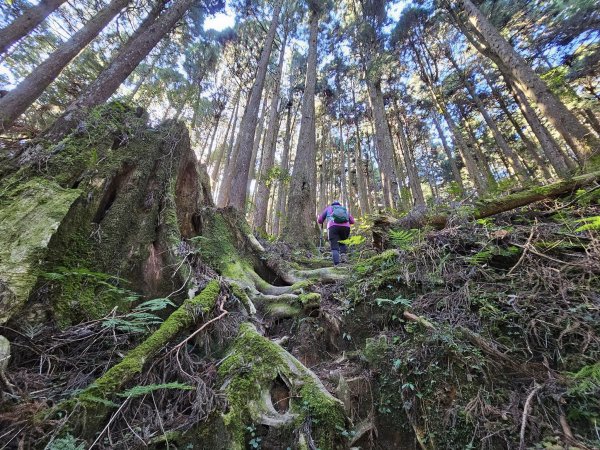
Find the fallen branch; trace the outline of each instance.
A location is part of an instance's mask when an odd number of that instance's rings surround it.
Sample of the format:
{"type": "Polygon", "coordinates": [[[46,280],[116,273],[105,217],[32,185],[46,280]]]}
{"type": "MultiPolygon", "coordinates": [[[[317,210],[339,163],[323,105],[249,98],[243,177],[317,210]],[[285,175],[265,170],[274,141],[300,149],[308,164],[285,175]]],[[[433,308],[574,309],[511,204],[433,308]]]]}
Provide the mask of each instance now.
{"type": "Polygon", "coordinates": [[[532,400],[535,395],[543,386],[535,383],[534,387],[528,396],[525,403],[523,413],[521,425],[520,436],[520,441],[519,450],[523,450],[525,447],[525,433],[527,421],[531,407],[532,400]]]}

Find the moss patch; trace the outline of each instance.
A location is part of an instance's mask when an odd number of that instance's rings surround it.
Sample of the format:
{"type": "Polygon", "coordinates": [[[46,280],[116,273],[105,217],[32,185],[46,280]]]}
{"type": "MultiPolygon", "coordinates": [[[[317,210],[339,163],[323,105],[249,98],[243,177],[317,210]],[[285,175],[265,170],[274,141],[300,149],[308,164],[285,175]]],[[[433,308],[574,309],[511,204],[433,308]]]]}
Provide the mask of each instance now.
{"type": "Polygon", "coordinates": [[[2,307],[0,311],[0,324],[5,323],[26,301],[37,279],[39,263],[45,257],[50,240],[75,201],[82,194],[78,189],[62,189],[57,183],[37,177],[21,184],[18,180],[8,180],[0,186],[0,248],[0,291],[2,307]]]}

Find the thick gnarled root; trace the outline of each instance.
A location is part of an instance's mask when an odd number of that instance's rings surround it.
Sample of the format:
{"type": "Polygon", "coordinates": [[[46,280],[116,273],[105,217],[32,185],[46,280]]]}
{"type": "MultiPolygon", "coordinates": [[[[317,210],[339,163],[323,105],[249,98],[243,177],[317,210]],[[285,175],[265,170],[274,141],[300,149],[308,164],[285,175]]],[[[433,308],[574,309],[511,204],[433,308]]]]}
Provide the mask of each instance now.
{"type": "Polygon", "coordinates": [[[304,436],[304,440],[313,440],[320,449],[342,448],[342,440],[338,430],[344,430],[346,419],[342,403],[328,392],[316,375],[280,346],[261,335],[251,323],[245,323],[240,327],[240,331],[220,365],[218,372],[223,390],[227,396],[228,408],[223,417],[224,424],[232,438],[231,449],[245,449],[245,431],[248,426],[267,426],[268,434],[277,434],[281,448],[298,448],[300,437],[307,428],[311,431],[304,436]]]}

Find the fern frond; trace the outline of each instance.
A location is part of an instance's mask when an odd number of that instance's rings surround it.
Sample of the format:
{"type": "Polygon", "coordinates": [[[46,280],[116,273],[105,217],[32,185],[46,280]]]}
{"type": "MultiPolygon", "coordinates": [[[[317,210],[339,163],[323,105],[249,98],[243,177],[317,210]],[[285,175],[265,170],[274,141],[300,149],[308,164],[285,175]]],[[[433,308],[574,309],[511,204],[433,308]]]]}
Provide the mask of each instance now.
{"type": "Polygon", "coordinates": [[[121,397],[133,398],[142,396],[161,389],[169,389],[192,390],[196,389],[193,386],[182,383],[176,382],[172,382],[168,383],[158,384],[145,385],[143,386],[139,385],[132,388],[122,393],[118,394],[121,397]]]}

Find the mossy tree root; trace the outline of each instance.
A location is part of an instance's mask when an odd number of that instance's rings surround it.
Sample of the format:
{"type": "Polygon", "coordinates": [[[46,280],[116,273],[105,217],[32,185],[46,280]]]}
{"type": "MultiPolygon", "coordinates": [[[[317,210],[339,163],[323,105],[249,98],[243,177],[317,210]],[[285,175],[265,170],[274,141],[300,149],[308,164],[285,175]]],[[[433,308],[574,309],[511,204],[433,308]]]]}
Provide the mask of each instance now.
{"type": "Polygon", "coordinates": [[[138,346],[131,351],[118,363],[112,367],[92,384],[73,398],[58,405],[54,411],[71,411],[77,407],[83,407],[85,414],[72,417],[76,428],[86,420],[88,430],[98,430],[89,423],[98,424],[103,420],[111,409],[110,400],[130,381],[137,375],[141,373],[146,363],[180,333],[195,323],[199,315],[208,313],[214,308],[220,293],[220,284],[213,279],[196,297],[187,300],[162,323],[158,330],[153,333],[138,346]]]}
{"type": "Polygon", "coordinates": [[[247,445],[244,434],[247,426],[265,425],[273,433],[279,436],[281,448],[298,448],[299,430],[303,429],[303,425],[310,420],[312,424],[311,437],[322,450],[341,447],[341,438],[339,430],[344,430],[346,420],[342,402],[332,396],[326,389],[316,375],[280,346],[261,335],[251,323],[245,323],[240,326],[240,331],[218,369],[219,378],[228,401],[228,411],[223,417],[223,421],[231,437],[230,449],[243,449],[247,445]]]}

